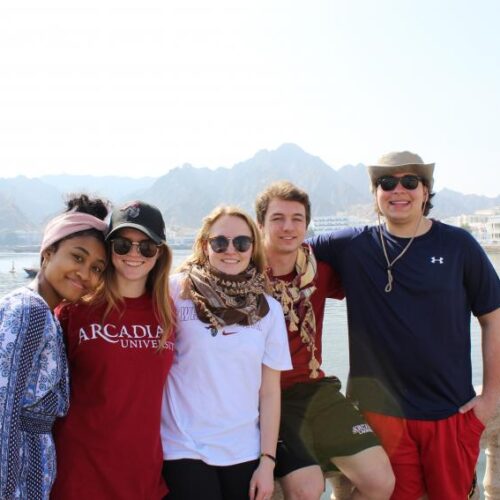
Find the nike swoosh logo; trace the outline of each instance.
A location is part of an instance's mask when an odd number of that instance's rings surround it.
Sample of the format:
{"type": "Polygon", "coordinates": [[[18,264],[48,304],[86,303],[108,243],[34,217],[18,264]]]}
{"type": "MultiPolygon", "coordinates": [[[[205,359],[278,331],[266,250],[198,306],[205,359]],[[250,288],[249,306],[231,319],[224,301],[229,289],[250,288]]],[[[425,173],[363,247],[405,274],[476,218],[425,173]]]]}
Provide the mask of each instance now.
{"type": "Polygon", "coordinates": [[[230,335],[238,333],[237,331],[230,331],[228,332],[224,331],[223,330],[222,335],[227,336],[225,335],[230,335]]]}

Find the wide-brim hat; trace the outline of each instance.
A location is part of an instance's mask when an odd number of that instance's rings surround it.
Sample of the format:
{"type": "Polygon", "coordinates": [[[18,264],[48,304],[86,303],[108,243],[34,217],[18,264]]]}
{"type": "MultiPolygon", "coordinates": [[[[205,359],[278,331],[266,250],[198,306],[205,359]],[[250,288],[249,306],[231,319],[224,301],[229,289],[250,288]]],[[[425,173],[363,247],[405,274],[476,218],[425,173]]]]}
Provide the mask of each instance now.
{"type": "Polygon", "coordinates": [[[128,228],[136,229],[144,233],[154,241],[158,245],[166,242],[165,226],[161,211],[156,207],[147,203],[139,201],[133,201],[113,210],[110,220],[109,231],[106,236],[106,240],[110,240],[111,236],[121,229],[128,228]]]}
{"type": "Polygon", "coordinates": [[[377,163],[367,167],[373,188],[376,186],[376,182],[380,177],[402,173],[412,173],[424,179],[430,191],[432,191],[433,181],[434,163],[424,163],[421,157],[417,154],[406,151],[400,152],[392,152],[385,154],[378,159],[377,163]]]}

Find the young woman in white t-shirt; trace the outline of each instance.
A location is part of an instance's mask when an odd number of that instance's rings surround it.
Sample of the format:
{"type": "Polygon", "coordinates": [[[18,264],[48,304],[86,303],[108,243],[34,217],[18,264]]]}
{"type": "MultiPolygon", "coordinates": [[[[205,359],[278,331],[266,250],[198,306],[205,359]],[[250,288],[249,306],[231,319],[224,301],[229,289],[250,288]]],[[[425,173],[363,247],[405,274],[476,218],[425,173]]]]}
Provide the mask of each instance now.
{"type": "Polygon", "coordinates": [[[273,490],[273,473],[280,415],[280,371],[291,368],[285,323],[280,304],[266,293],[265,262],[259,232],[251,217],[238,208],[224,206],[216,209],[205,218],[194,245],[192,254],[181,267],[181,272],[171,277],[171,292],[177,311],[175,358],[166,386],[162,414],[162,439],[164,458],[164,476],[169,489],[168,500],[196,500],[202,497],[206,500],[269,500],[273,490]]]}

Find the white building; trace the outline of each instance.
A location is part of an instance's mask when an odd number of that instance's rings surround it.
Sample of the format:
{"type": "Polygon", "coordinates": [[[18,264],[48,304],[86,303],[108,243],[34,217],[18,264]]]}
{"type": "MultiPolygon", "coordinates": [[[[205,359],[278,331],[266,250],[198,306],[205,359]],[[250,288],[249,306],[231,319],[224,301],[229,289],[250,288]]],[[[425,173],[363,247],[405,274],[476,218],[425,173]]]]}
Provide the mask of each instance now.
{"type": "Polygon", "coordinates": [[[350,227],[359,227],[364,226],[370,223],[370,221],[352,215],[348,215],[344,213],[338,213],[334,215],[313,217],[311,224],[311,228],[315,234],[320,234],[347,228],[350,227]]]}
{"type": "Polygon", "coordinates": [[[446,223],[460,227],[466,228],[482,245],[500,245],[500,207],[496,207],[491,209],[478,210],[473,214],[464,215],[448,218],[443,221],[446,223]]]}
{"type": "Polygon", "coordinates": [[[488,236],[489,238],[489,242],[493,244],[500,244],[500,214],[496,214],[498,215],[493,215],[489,217],[486,227],[488,236]]]}

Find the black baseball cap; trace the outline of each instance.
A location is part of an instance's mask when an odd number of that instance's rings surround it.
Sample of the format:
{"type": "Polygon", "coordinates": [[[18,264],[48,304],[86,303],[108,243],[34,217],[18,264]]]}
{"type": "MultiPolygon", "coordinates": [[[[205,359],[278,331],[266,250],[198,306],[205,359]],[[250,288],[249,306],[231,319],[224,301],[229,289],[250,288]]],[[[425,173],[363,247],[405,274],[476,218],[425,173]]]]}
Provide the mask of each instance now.
{"type": "Polygon", "coordinates": [[[111,215],[109,229],[106,239],[107,240],[120,229],[127,228],[132,228],[143,232],[153,240],[157,244],[161,244],[166,242],[165,227],[164,221],[161,212],[157,207],[141,201],[132,201],[118,208],[114,209],[111,215]]]}

